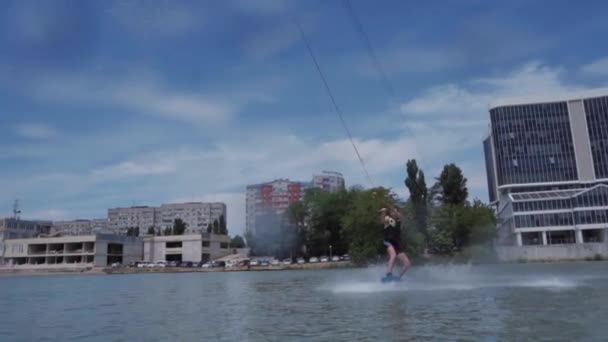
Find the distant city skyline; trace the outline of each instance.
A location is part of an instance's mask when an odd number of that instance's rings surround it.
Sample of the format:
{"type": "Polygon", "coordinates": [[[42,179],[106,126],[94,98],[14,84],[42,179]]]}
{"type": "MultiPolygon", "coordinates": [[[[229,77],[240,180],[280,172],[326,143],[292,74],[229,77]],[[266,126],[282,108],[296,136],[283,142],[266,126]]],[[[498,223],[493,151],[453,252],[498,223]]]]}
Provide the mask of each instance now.
{"type": "Polygon", "coordinates": [[[228,0],[219,2],[74,1],[33,2],[11,1],[1,4],[0,117],[0,216],[10,216],[13,200],[19,199],[23,219],[64,220],[105,217],[107,208],[158,203],[201,201],[227,203],[231,234],[245,232],[245,185],[283,177],[306,179],[319,170],[340,170],[350,185],[369,185],[292,18],[297,18],[306,33],[375,186],[391,187],[400,197],[407,197],[404,181],[406,160],[416,158],[429,180],[437,176],[444,164],[457,163],[467,177],[470,196],[488,201],[482,142],[489,125],[488,109],[497,102],[517,103],[518,99],[541,95],[559,96],[577,90],[607,87],[608,49],[601,44],[608,32],[604,17],[608,4],[599,1],[575,7],[569,1],[539,2],[522,1],[496,2],[468,1],[429,3],[350,1],[378,59],[374,62],[342,2],[228,0]],[[579,26],[564,25],[575,18],[583,20],[579,26]],[[382,66],[386,79],[381,78],[375,64],[382,66]]]}

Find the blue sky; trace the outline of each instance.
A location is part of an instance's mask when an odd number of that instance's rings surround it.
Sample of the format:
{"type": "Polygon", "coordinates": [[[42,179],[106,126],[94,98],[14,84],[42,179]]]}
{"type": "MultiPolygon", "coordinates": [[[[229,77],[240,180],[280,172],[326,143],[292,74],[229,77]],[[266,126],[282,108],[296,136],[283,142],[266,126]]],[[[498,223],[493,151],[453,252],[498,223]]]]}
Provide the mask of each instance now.
{"type": "Polygon", "coordinates": [[[105,217],[107,207],[145,205],[194,200],[227,202],[230,232],[243,233],[245,185],[282,177],[308,181],[313,173],[328,169],[344,172],[348,184],[366,184],[365,178],[294,23],[297,19],[303,26],[376,185],[391,186],[400,196],[407,196],[403,183],[405,161],[417,157],[429,178],[436,176],[444,163],[455,162],[465,170],[472,196],[488,200],[481,142],[487,131],[489,106],[499,101],[525,100],[530,97],[556,95],[605,86],[608,73],[608,26],[604,25],[608,6],[604,1],[586,1],[584,6],[567,1],[350,1],[395,92],[387,92],[342,1],[123,1],[2,1],[0,11],[0,215],[10,215],[13,200],[19,198],[24,218],[68,219],[105,217]]]}

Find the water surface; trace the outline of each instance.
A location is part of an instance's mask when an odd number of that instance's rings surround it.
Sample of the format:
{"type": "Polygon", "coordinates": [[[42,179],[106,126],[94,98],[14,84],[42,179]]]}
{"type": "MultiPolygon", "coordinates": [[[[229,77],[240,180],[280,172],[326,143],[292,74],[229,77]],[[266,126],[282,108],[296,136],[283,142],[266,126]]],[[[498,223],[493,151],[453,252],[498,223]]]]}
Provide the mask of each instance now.
{"type": "Polygon", "coordinates": [[[395,341],[424,340],[475,340],[604,341],[608,332],[608,262],[506,265],[494,266],[432,266],[413,268],[406,282],[398,284],[382,284],[378,281],[384,271],[380,268],[341,270],[212,273],[25,277],[0,278],[0,341],[225,341],[248,340],[288,341],[295,340],[318,341],[389,340],[395,341]]]}

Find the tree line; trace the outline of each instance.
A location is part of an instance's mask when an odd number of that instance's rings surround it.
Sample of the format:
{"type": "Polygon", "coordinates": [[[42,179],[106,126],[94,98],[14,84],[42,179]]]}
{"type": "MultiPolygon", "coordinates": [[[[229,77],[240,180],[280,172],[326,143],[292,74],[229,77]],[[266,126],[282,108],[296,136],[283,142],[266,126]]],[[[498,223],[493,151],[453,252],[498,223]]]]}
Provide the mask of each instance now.
{"type": "Polygon", "coordinates": [[[365,262],[385,254],[385,248],[382,243],[382,227],[378,219],[378,213],[381,208],[392,206],[399,208],[403,215],[402,229],[403,245],[408,253],[413,257],[426,253],[444,255],[465,254],[475,250],[486,252],[490,250],[495,231],[495,219],[493,211],[489,206],[476,199],[472,203],[468,199],[467,180],[458,166],[451,164],[445,166],[431,187],[427,187],[424,173],[419,168],[415,160],[408,160],[404,185],[410,197],[405,201],[401,200],[393,190],[382,187],[367,189],[356,187],[332,193],[325,192],[319,189],[307,189],[302,200],[292,203],[284,215],[269,215],[256,218],[264,222],[258,222],[255,234],[246,232],[247,243],[254,255],[273,255],[279,257],[314,256],[334,254],[339,255],[349,253],[355,262],[365,262]]]}

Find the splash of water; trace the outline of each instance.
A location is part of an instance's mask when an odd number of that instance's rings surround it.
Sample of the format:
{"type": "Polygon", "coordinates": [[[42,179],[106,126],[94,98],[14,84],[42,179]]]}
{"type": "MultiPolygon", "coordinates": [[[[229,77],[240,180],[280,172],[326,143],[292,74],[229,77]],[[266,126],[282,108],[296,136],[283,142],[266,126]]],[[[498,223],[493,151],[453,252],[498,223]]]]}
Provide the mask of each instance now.
{"type": "Polygon", "coordinates": [[[501,273],[493,272],[488,268],[482,268],[469,265],[434,265],[414,268],[407,272],[405,281],[398,283],[381,284],[379,277],[383,270],[377,267],[369,268],[350,277],[322,285],[321,290],[329,291],[335,293],[365,293],[407,291],[467,291],[485,288],[535,288],[553,290],[560,290],[576,288],[582,285],[582,279],[568,276],[552,276],[532,273],[506,272],[501,273]]]}

